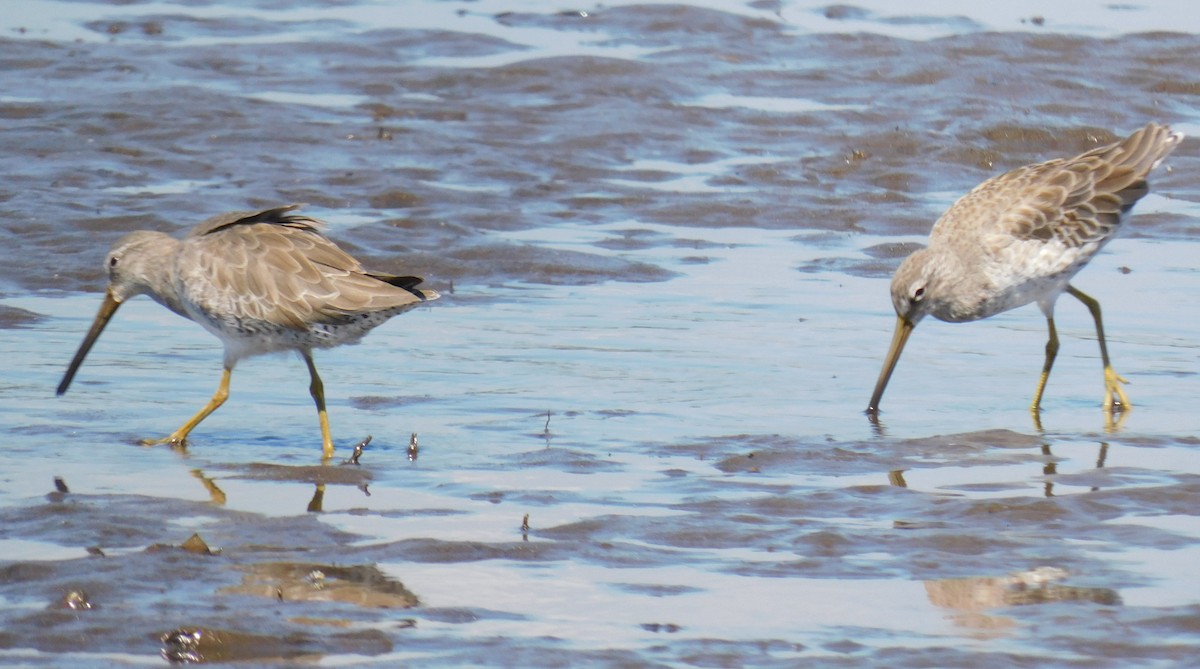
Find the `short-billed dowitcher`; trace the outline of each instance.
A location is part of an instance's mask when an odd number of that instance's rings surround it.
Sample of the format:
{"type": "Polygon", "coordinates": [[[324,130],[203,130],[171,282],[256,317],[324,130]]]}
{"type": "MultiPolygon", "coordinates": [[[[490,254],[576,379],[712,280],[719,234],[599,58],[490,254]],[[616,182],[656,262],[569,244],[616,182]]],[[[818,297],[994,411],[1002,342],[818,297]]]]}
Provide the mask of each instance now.
{"type": "Polygon", "coordinates": [[[890,286],[897,318],[893,339],[866,412],[876,415],[886,386],[912,329],[928,314],[947,322],[975,321],[1036,301],[1047,319],[1049,333],[1043,369],[1029,410],[1036,415],[1059,345],[1053,315],[1056,300],[1064,291],[1083,302],[1094,319],[1104,371],[1105,394],[1103,407],[1110,412],[1130,406],[1121,384],[1127,382],[1113,370],[1108,356],[1099,303],[1068,283],[1116,233],[1124,215],[1148,192],[1147,174],[1180,143],[1184,135],[1152,122],[1122,141],[1090,150],[1078,156],[1025,166],[985,181],[953,204],[932,227],[928,247],[911,254],[899,267],[890,286]]]}
{"type": "Polygon", "coordinates": [[[215,216],[192,229],[182,240],[155,231],[134,231],[115,243],[105,261],[109,282],[102,306],[57,389],[58,396],[65,393],[83,360],[119,306],[135,295],[145,294],[177,314],[197,322],[224,343],[224,370],[219,386],[209,402],[187,422],[164,439],[143,442],[182,445],[191,431],[227,399],[232,369],[242,357],[294,349],[305,359],[311,378],[310,392],[318,410],[324,458],[331,458],[334,449],[326,411],[323,385],[314,364],[312,350],[358,342],[367,332],[396,315],[439,296],[435,291],[418,289],[419,277],[372,274],[322,234],[320,221],[293,212],[299,204],[254,212],[233,212],[215,216]]]}

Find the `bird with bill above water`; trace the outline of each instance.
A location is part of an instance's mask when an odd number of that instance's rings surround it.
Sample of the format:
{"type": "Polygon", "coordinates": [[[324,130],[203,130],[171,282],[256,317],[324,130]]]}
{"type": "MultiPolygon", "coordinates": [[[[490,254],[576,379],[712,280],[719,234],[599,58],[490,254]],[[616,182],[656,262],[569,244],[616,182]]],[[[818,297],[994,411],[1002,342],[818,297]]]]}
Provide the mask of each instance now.
{"type": "Polygon", "coordinates": [[[1084,152],[1076,157],[1023,166],[983,182],[952,205],[933,226],[927,247],[906,257],[891,280],[891,295],[897,318],[892,341],[866,412],[876,416],[885,389],[911,331],[927,314],[947,322],[977,321],[1036,301],[1047,320],[1049,333],[1042,370],[1030,408],[1036,420],[1047,381],[1060,345],[1054,322],[1054,303],[1064,291],[1081,301],[1089,309],[1095,324],[1104,371],[1105,394],[1102,406],[1110,415],[1131,405],[1121,385],[1127,382],[1111,368],[1098,302],[1070,284],[1071,279],[1116,235],[1123,216],[1149,191],[1147,176],[1184,138],[1164,125],[1150,123],[1123,140],[1084,152]]]}
{"type": "Polygon", "coordinates": [[[394,316],[438,297],[437,292],[417,288],[422,278],[369,273],[356,260],[323,235],[323,223],[295,212],[299,204],[256,211],[229,212],[203,221],[180,239],[156,231],[134,231],[119,239],[106,256],[105,265],[109,280],[103,303],[56,391],[65,394],[82,362],[119,306],[131,298],[144,293],[175,313],[194,321],[223,341],[224,367],[219,386],[209,402],[182,426],[163,439],[142,441],[146,444],[165,443],[182,446],[193,429],[227,400],[232,370],[241,358],[279,351],[296,350],[305,361],[310,375],[310,393],[317,407],[324,460],[331,458],[334,450],[325,403],[324,389],[313,360],[313,350],[358,342],[366,333],[394,316]]]}

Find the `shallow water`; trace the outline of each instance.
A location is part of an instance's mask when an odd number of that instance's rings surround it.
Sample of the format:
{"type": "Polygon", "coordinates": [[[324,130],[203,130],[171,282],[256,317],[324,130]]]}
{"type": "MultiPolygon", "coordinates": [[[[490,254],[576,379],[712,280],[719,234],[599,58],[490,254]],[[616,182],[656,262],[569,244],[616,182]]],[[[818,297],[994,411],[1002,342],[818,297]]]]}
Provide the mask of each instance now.
{"type": "Polygon", "coordinates": [[[927,2],[899,15],[886,3],[610,3],[600,6],[487,2],[162,3],[35,2],[0,20],[0,229],[0,349],[5,352],[0,460],[0,663],[46,666],[158,665],[173,660],[438,666],[1179,666],[1200,651],[1198,560],[1198,314],[1196,140],[1188,139],[1156,173],[1127,230],[1075,282],[1102,301],[1111,352],[1135,405],[1118,424],[1105,425],[1099,358],[1088,312],[1067,298],[1056,312],[1062,343],[1038,431],[1026,409],[1041,363],[1046,324],[1032,306],[971,325],[923,324],[909,342],[875,427],[862,414],[892,330],[887,278],[945,207],[974,184],[1009,167],[1081,151],[1156,119],[1196,136],[1195,35],[1176,32],[1195,11],[1183,3],[1011,5],[972,12],[927,2]],[[299,201],[372,268],[423,275],[444,298],[383,325],[360,345],[318,353],[340,455],[373,434],[359,465],[318,466],[319,438],[302,361],[280,355],[241,362],[229,402],[193,433],[187,452],[137,446],[138,438],[163,436],[206,401],[219,379],[220,343],[144,297],[123,306],[62,399],[52,393],[100,302],[103,250],[127,229],[182,230],[217,212],[299,201]],[[179,548],[197,533],[212,551],[179,548]]]}

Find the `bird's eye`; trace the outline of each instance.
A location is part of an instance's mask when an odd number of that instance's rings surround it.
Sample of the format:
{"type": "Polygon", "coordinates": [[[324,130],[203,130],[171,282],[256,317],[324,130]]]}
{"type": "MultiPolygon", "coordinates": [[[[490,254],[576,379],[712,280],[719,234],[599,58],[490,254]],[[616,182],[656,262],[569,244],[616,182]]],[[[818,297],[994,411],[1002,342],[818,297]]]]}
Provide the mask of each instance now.
{"type": "Polygon", "coordinates": [[[925,292],[925,287],[918,287],[913,294],[913,301],[917,302],[923,299],[925,292]]]}
{"type": "Polygon", "coordinates": [[[110,269],[115,268],[118,264],[118,256],[111,256],[108,263],[110,269]]]}

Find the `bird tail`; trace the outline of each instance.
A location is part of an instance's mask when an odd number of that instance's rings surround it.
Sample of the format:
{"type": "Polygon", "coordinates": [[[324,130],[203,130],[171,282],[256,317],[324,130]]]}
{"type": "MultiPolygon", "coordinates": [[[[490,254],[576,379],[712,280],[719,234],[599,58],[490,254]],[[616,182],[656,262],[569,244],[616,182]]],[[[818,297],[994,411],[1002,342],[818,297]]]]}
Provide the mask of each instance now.
{"type": "Polygon", "coordinates": [[[1093,185],[1095,194],[1112,194],[1117,199],[1112,213],[1126,213],[1144,196],[1149,192],[1148,173],[1178,146],[1185,135],[1173,131],[1167,126],[1151,122],[1122,141],[1095,149],[1080,157],[1086,161],[1097,161],[1102,167],[1096,171],[1097,180],[1093,185]]]}
{"type": "Polygon", "coordinates": [[[1184,137],[1183,133],[1174,132],[1167,126],[1152,122],[1122,141],[1103,149],[1100,156],[1117,167],[1128,167],[1137,178],[1144,177],[1180,144],[1184,137]]]}

